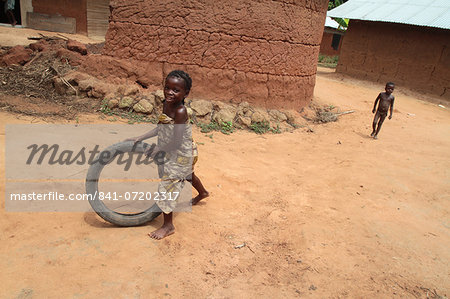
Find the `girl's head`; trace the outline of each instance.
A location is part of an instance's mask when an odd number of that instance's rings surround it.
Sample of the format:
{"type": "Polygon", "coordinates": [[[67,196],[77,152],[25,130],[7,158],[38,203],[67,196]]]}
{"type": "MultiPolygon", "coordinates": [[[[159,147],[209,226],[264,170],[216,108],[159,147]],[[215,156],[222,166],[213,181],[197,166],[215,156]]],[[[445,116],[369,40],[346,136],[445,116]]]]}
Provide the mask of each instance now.
{"type": "Polygon", "coordinates": [[[175,102],[180,102],[184,105],[184,98],[188,96],[189,93],[192,86],[192,80],[189,75],[185,72],[180,70],[174,70],[168,74],[165,80],[164,91],[165,99],[168,103],[175,102]]]}

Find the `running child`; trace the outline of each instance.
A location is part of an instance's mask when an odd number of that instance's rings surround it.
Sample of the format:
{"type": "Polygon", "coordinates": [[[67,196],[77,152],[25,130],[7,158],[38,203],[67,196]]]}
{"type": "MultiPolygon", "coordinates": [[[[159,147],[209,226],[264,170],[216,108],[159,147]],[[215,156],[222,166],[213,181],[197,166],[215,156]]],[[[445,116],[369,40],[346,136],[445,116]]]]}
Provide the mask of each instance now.
{"type": "Polygon", "coordinates": [[[385,92],[380,93],[376,99],[374,105],[374,109],[373,107],[372,113],[376,113],[374,117],[372,126],[373,128],[371,135],[374,139],[377,139],[378,134],[385,119],[389,110],[390,110],[390,114],[388,118],[391,119],[393,113],[394,97],[392,94],[394,90],[395,86],[393,82],[387,82],[385,88],[385,92]],[[376,106],[379,101],[378,109],[376,111],[376,106]]]}

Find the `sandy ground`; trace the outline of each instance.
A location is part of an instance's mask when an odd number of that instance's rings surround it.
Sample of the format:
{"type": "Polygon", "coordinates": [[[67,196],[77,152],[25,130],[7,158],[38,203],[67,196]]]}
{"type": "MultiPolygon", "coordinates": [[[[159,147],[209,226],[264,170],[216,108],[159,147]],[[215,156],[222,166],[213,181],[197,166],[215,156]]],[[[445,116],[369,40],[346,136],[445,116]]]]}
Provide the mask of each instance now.
{"type": "MultiPolygon", "coordinates": [[[[93,213],[11,213],[4,210],[5,170],[5,125],[10,123],[67,122],[61,119],[43,119],[0,112],[0,166],[1,170],[0,251],[0,298],[131,298],[174,297],[243,298],[247,297],[372,298],[421,298],[450,295],[450,216],[450,133],[450,110],[405,94],[397,86],[394,118],[386,121],[377,141],[370,138],[373,101],[383,86],[340,77],[328,70],[320,68],[318,74],[314,100],[356,112],[340,117],[338,122],[313,126],[313,133],[300,128],[292,133],[259,135],[241,131],[228,136],[216,132],[211,139],[197,130],[194,137],[200,144],[200,159],[195,170],[212,195],[194,208],[192,213],[178,213],[175,218],[176,233],[161,241],[150,240],[146,234],[161,225],[160,218],[145,226],[129,228],[113,227],[93,213]],[[239,249],[234,247],[244,243],[248,245],[239,249]]],[[[103,122],[97,115],[81,115],[78,122],[87,123],[103,122]]]]}

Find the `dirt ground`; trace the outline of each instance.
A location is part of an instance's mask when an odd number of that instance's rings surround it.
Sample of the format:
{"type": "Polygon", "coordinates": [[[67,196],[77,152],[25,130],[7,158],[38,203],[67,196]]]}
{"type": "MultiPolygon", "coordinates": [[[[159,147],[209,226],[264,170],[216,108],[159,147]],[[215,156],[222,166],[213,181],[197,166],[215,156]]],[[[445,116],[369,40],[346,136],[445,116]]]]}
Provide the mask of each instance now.
{"type": "MultiPolygon", "coordinates": [[[[176,233],[161,241],[150,240],[146,234],[161,225],[161,218],[142,227],[122,228],[112,226],[93,213],[9,213],[4,210],[5,172],[5,125],[12,123],[76,123],[60,118],[43,118],[0,111],[0,166],[1,170],[0,251],[0,298],[113,298],[188,297],[227,298],[261,296],[267,297],[352,298],[437,298],[450,295],[450,216],[450,133],[450,110],[403,92],[401,86],[397,86],[395,110],[393,120],[386,120],[378,140],[370,139],[373,100],[384,86],[342,77],[327,69],[319,67],[314,100],[356,112],[341,116],[337,122],[312,126],[313,132],[302,129],[290,133],[257,135],[251,132],[239,131],[230,135],[216,133],[210,138],[196,130],[193,137],[201,144],[196,172],[212,195],[194,208],[192,213],[180,213],[175,216],[176,233]],[[244,243],[245,247],[234,249],[244,243]]],[[[82,123],[106,122],[98,115],[84,113],[77,120],[82,123]]]]}
{"type": "Polygon", "coordinates": [[[38,37],[42,34],[48,36],[62,36],[71,39],[77,40],[84,43],[97,43],[105,40],[100,39],[93,39],[88,37],[84,35],[77,34],[59,33],[45,31],[41,30],[37,30],[26,28],[16,28],[0,26],[0,42],[1,46],[4,46],[27,45],[34,41],[29,40],[28,37],[38,37]]]}

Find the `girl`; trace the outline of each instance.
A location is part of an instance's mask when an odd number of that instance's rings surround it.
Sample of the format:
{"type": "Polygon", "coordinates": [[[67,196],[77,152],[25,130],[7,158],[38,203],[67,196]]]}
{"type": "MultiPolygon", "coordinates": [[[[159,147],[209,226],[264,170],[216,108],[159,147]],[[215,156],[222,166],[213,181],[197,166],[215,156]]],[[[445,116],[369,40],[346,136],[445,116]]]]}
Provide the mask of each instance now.
{"type": "MultiPolygon", "coordinates": [[[[186,107],[184,105],[184,100],[189,94],[192,84],[192,80],[186,72],[178,70],[174,70],[168,74],[165,80],[164,91],[163,111],[159,118],[158,124],[164,124],[145,134],[136,138],[128,139],[135,142],[139,142],[154,136],[158,136],[158,145],[152,150],[151,155],[153,156],[160,151],[171,154],[175,148],[177,153],[183,153],[183,148],[185,155],[192,157],[186,160],[193,165],[188,167],[192,173],[192,177],[191,181],[194,188],[198,191],[198,195],[192,199],[192,205],[196,205],[201,200],[209,196],[209,194],[202,184],[200,180],[194,173],[192,168],[198,158],[196,145],[192,142],[192,138],[186,138],[186,124],[189,124],[189,120],[186,107]],[[187,154],[186,149],[193,152],[187,154]]],[[[167,193],[176,190],[181,191],[185,181],[174,178],[184,171],[179,169],[187,169],[183,163],[184,159],[180,159],[179,155],[177,159],[167,158],[168,162],[164,164],[164,168],[162,180],[157,191],[167,193]]],[[[149,234],[151,238],[159,240],[174,233],[175,230],[172,219],[175,201],[161,200],[157,202],[159,208],[163,211],[164,219],[162,227],[149,234]]]]}

